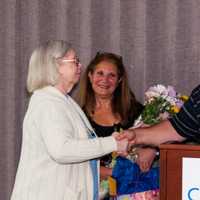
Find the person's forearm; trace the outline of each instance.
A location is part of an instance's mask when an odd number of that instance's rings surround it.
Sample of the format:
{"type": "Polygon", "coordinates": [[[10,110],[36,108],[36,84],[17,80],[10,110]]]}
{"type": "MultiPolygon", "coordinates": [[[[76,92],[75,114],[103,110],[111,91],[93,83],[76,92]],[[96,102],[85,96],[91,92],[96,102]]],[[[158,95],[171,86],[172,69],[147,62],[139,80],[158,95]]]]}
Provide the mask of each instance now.
{"type": "Polygon", "coordinates": [[[112,169],[107,167],[101,166],[100,167],[100,179],[103,180],[101,179],[106,179],[110,176],[112,175],[112,169]]]}
{"type": "Polygon", "coordinates": [[[179,135],[168,120],[162,122],[161,123],[151,127],[145,128],[141,128],[135,129],[136,139],[136,143],[139,144],[148,144],[157,146],[163,143],[171,141],[184,141],[182,140],[186,139],[179,135]]]}

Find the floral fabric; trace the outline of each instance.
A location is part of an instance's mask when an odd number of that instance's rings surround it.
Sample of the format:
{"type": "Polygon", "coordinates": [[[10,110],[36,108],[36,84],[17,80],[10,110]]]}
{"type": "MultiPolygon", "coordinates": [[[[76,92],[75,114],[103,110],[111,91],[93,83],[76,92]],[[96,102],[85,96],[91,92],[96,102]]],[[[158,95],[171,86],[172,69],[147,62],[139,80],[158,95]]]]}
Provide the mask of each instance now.
{"type": "Polygon", "coordinates": [[[150,190],[148,191],[142,192],[130,194],[124,195],[120,195],[116,197],[116,200],[159,200],[159,190],[150,190]]]}

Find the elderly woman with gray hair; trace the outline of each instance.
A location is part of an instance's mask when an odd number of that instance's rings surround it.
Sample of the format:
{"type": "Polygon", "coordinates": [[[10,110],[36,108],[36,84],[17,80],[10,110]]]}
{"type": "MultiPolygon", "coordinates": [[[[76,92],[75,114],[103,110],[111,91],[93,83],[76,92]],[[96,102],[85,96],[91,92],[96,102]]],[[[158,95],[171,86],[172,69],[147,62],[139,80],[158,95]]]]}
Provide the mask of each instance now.
{"type": "Polygon", "coordinates": [[[117,140],[115,133],[111,136],[102,138],[97,138],[87,118],[81,109],[70,96],[69,93],[74,86],[79,80],[81,72],[81,65],[78,59],[75,51],[67,42],[59,40],[60,41],[50,41],[40,46],[34,50],[30,59],[27,82],[27,89],[32,94],[23,124],[23,139],[20,159],[11,200],[98,200],[98,178],[99,163],[97,158],[114,151],[121,153],[125,153],[128,145],[127,139],[117,140]]]}

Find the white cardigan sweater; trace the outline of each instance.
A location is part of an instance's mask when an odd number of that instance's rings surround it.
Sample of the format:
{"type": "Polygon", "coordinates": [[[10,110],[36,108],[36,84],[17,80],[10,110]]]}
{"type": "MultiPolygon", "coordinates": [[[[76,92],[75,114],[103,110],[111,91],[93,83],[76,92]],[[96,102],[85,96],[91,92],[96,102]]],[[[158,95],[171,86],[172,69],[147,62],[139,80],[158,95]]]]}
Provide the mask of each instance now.
{"type": "Polygon", "coordinates": [[[82,110],[80,108],[70,96],[65,96],[55,88],[50,86],[39,90],[35,91],[31,98],[27,112],[24,119],[23,128],[23,137],[21,154],[14,187],[11,200],[92,200],[93,196],[93,180],[89,160],[95,158],[99,157],[116,150],[117,147],[116,142],[112,136],[103,138],[88,139],[89,130],[93,130],[91,126],[82,110]]]}

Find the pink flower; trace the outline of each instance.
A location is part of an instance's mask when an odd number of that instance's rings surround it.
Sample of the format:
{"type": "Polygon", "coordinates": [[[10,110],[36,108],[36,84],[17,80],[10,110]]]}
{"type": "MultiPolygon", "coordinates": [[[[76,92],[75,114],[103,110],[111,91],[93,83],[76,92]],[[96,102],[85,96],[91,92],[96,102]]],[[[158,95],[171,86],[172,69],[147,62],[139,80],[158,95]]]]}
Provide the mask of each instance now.
{"type": "Polygon", "coordinates": [[[175,97],[177,96],[177,94],[173,86],[168,86],[167,88],[168,92],[168,96],[175,97]]]}

